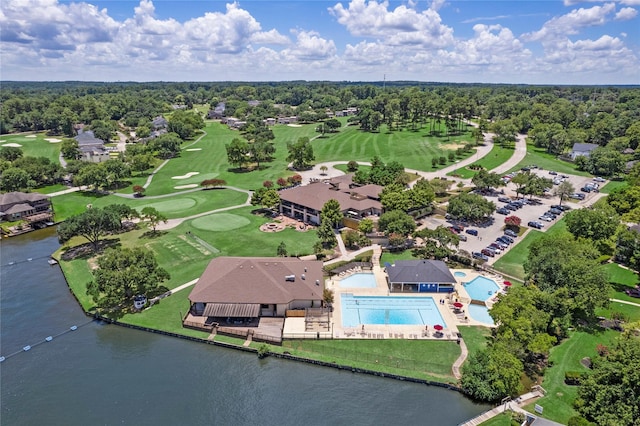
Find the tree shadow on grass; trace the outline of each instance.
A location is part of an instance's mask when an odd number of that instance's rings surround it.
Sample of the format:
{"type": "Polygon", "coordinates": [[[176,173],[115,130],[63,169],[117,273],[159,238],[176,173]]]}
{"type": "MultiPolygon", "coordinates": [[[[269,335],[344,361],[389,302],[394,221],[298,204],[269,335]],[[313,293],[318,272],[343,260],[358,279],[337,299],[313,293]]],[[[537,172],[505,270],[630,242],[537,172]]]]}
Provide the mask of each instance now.
{"type": "Polygon", "coordinates": [[[154,231],[153,230],[149,230],[140,235],[139,239],[155,239],[165,235],[168,234],[168,231],[162,231],[158,230],[154,231]]]}
{"type": "Polygon", "coordinates": [[[614,282],[610,282],[611,287],[615,290],[613,291],[624,293],[626,289],[627,290],[633,289],[636,287],[635,286],[622,283],[614,282]]]}
{"type": "Polygon", "coordinates": [[[119,238],[113,239],[101,240],[99,241],[96,250],[93,244],[88,242],[68,249],[61,255],[61,259],[65,261],[71,261],[79,259],[83,259],[85,260],[103,252],[106,248],[113,248],[120,247],[121,243],[119,238]]]}

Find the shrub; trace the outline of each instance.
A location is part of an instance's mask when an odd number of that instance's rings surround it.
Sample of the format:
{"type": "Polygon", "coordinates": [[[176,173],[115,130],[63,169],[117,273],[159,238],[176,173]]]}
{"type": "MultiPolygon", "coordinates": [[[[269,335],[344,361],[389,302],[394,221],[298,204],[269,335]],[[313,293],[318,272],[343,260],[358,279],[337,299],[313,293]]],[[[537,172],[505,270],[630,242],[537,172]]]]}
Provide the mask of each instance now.
{"type": "Polygon", "coordinates": [[[566,372],[565,373],[565,384],[572,386],[576,386],[580,385],[582,374],[581,372],[572,371],[568,371],[566,372]]]}
{"type": "Polygon", "coordinates": [[[263,344],[258,347],[257,352],[259,358],[262,359],[268,356],[270,351],[269,348],[270,347],[266,344],[263,344]]]}
{"type": "Polygon", "coordinates": [[[352,160],[348,162],[347,167],[347,171],[350,172],[355,172],[358,170],[359,166],[357,162],[353,160],[352,160]]]}

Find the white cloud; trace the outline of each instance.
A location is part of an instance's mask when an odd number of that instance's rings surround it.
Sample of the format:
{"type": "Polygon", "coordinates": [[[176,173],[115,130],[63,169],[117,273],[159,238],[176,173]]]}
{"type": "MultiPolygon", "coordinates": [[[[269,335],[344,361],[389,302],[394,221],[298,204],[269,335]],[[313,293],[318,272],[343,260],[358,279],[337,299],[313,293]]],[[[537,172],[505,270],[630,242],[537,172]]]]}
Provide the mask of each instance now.
{"type": "Polygon", "coordinates": [[[314,61],[328,59],[332,57],[336,54],[337,50],[334,42],[320,37],[316,32],[308,31],[296,31],[297,39],[294,46],[285,49],[281,52],[284,58],[291,59],[295,59],[305,61],[314,61]]]}
{"type": "Polygon", "coordinates": [[[537,41],[554,40],[560,38],[565,38],[567,34],[577,34],[581,28],[603,25],[606,21],[606,17],[615,11],[615,3],[608,3],[602,6],[596,6],[586,9],[582,8],[573,10],[567,14],[553,18],[545,23],[539,31],[526,34],[522,37],[527,41],[537,41]]]}
{"type": "Polygon", "coordinates": [[[621,9],[616,13],[615,18],[615,19],[620,21],[624,20],[628,20],[632,19],[636,17],[638,13],[636,9],[630,7],[626,7],[621,9]]]}
{"type": "MultiPolygon", "coordinates": [[[[387,1],[382,2],[361,0],[352,0],[346,9],[340,2],[329,9],[330,13],[335,16],[338,22],[346,27],[351,34],[356,36],[377,39],[389,45],[400,45],[409,44],[420,45],[426,48],[444,47],[453,44],[453,29],[442,24],[441,18],[435,9],[429,9],[419,12],[413,8],[402,5],[391,11],[387,10],[389,5],[387,1]]],[[[441,4],[434,1],[434,5],[441,4]]]]}

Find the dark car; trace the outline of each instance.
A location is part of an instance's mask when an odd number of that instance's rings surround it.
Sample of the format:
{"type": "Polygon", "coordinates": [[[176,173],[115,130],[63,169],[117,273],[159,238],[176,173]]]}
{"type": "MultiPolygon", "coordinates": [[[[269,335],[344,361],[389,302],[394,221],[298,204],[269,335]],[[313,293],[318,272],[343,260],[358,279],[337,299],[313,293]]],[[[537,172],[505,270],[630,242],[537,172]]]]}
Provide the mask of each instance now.
{"type": "Polygon", "coordinates": [[[594,189],[591,187],[586,187],[586,186],[579,189],[583,192],[589,193],[594,189]]]}
{"type": "Polygon", "coordinates": [[[530,221],[529,223],[528,221],[528,226],[534,228],[538,229],[542,229],[543,228],[543,224],[540,222],[534,221],[530,221]]]}
{"type": "Polygon", "coordinates": [[[511,237],[513,238],[517,238],[518,236],[519,235],[515,232],[509,229],[508,229],[504,231],[506,235],[511,237]]]}
{"type": "Polygon", "coordinates": [[[497,240],[489,246],[496,245],[502,249],[507,249],[509,244],[501,240],[497,240]]]}
{"type": "Polygon", "coordinates": [[[487,261],[489,260],[487,255],[485,255],[479,252],[473,252],[472,254],[473,258],[479,259],[482,260],[487,261]]]}
{"type": "Polygon", "coordinates": [[[557,175],[557,172],[553,171],[549,171],[549,174],[552,175],[557,175]]]}
{"type": "Polygon", "coordinates": [[[560,215],[564,212],[563,211],[559,209],[552,208],[548,211],[551,213],[555,215],[560,215]]]}
{"type": "Polygon", "coordinates": [[[466,233],[471,235],[476,236],[478,235],[478,230],[470,228],[465,230],[466,233]]]}
{"type": "Polygon", "coordinates": [[[495,252],[487,248],[483,249],[482,248],[481,252],[483,255],[491,257],[495,257],[495,252]]]}
{"type": "Polygon", "coordinates": [[[505,242],[507,244],[512,244],[514,241],[514,239],[507,235],[504,235],[499,237],[498,236],[497,240],[505,242]]]}
{"type": "Polygon", "coordinates": [[[504,208],[497,209],[496,212],[503,215],[508,215],[510,214],[510,210],[507,210],[509,209],[502,207],[504,208]]]}
{"type": "Polygon", "coordinates": [[[513,211],[517,210],[521,207],[516,206],[512,204],[507,204],[503,207],[506,209],[513,211]]]}
{"type": "Polygon", "coordinates": [[[554,209],[559,210],[563,212],[566,211],[571,210],[571,207],[566,205],[553,205],[552,204],[551,209],[554,209]]]}
{"type": "Polygon", "coordinates": [[[569,197],[571,198],[580,200],[584,200],[585,198],[585,194],[579,193],[574,193],[569,197]]]}
{"type": "Polygon", "coordinates": [[[498,201],[505,203],[510,203],[512,201],[511,199],[507,197],[501,196],[502,197],[498,197],[498,201]]]}

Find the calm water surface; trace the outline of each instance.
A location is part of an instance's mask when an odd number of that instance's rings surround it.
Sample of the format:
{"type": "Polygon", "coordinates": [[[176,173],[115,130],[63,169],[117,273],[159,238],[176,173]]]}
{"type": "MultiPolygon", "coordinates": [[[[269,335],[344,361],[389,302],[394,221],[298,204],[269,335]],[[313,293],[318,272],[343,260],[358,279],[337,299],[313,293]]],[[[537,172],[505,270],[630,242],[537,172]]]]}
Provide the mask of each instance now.
{"type": "Polygon", "coordinates": [[[269,358],[260,360],[254,355],[90,321],[82,312],[67,287],[59,268],[47,265],[47,257],[59,247],[53,230],[43,230],[23,236],[2,240],[0,248],[0,355],[9,356],[0,366],[1,405],[0,425],[85,425],[89,424],[168,425],[387,425],[455,425],[484,411],[488,406],[473,403],[454,391],[339,371],[269,358]],[[79,329],[58,336],[75,324],[79,329]],[[34,346],[27,353],[21,350],[26,344],[34,346]],[[47,336],[56,336],[51,342],[42,343],[47,336]]]}

